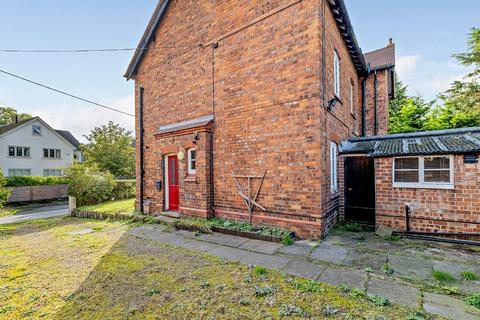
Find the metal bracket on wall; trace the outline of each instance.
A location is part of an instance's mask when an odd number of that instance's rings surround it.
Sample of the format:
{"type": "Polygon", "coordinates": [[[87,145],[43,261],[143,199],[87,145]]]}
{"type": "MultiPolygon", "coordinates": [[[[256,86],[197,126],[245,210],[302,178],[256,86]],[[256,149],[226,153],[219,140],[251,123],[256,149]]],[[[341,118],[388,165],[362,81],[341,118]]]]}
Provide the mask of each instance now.
{"type": "Polygon", "coordinates": [[[262,211],[266,211],[266,208],[265,208],[257,202],[258,196],[259,194],[267,173],[267,169],[262,176],[244,175],[236,175],[233,171],[232,173],[234,180],[236,184],[239,195],[243,198],[244,202],[247,207],[249,215],[249,223],[252,224],[253,210],[255,206],[262,210],[262,211]],[[261,179],[256,192],[252,199],[251,193],[252,185],[252,179],[261,179]],[[238,179],[247,179],[247,196],[245,193],[238,179]]]}

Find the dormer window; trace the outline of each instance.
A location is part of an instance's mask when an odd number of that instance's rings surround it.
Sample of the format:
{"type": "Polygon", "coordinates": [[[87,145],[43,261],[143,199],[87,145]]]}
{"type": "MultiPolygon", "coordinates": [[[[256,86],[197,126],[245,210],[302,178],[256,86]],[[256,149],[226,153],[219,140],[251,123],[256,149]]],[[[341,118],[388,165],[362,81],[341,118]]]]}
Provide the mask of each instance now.
{"type": "Polygon", "coordinates": [[[39,136],[41,136],[41,126],[39,125],[32,125],[32,135],[39,136]]]}

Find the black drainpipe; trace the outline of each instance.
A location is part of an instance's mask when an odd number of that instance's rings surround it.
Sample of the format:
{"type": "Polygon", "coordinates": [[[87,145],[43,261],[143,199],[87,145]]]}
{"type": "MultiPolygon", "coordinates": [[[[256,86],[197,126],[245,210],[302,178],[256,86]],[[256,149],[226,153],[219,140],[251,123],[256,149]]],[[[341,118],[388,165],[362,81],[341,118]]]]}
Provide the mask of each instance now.
{"type": "Polygon", "coordinates": [[[139,185],[140,193],[140,209],[141,213],[144,213],[144,208],[143,204],[144,200],[144,131],[143,122],[144,92],[144,88],[140,86],[139,91],[139,133],[140,135],[139,140],[140,160],[139,158],[140,168],[140,187],[139,185]]]}
{"type": "Polygon", "coordinates": [[[377,91],[378,84],[377,75],[377,71],[375,71],[374,74],[374,135],[377,135],[378,133],[378,128],[377,118],[378,116],[377,111],[377,102],[378,104],[377,91]]]}

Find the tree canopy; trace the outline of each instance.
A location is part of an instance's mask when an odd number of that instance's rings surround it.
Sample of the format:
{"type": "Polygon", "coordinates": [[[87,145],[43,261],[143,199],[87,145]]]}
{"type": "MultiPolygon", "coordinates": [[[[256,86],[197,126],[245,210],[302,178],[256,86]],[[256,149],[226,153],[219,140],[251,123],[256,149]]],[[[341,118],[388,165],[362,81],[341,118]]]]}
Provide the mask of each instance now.
{"type": "Polygon", "coordinates": [[[15,122],[15,118],[17,115],[20,121],[30,119],[32,116],[30,114],[24,113],[19,113],[15,108],[9,107],[0,107],[0,126],[5,125],[7,125],[15,122]]]}
{"type": "Polygon", "coordinates": [[[427,104],[422,98],[417,96],[410,97],[406,94],[407,89],[397,77],[395,81],[396,92],[397,96],[390,103],[390,133],[406,132],[480,126],[480,28],[474,28],[469,32],[468,47],[468,52],[453,55],[458,62],[465,66],[474,69],[461,80],[453,82],[448,90],[438,96],[436,101],[427,104]]]}
{"type": "Polygon", "coordinates": [[[85,137],[89,142],[82,146],[86,159],[87,164],[95,165],[102,171],[107,171],[117,177],[122,176],[127,176],[131,177],[135,175],[135,149],[133,146],[134,139],[131,132],[110,121],[107,125],[95,128],[85,137]]]}

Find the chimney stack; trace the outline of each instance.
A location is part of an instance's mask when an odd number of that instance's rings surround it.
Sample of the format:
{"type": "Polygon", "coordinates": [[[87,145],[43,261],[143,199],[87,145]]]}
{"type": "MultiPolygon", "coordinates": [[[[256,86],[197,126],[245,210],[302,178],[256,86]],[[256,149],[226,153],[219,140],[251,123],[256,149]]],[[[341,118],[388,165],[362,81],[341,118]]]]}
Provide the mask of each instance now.
{"type": "Polygon", "coordinates": [[[394,43],[393,42],[393,38],[389,38],[388,45],[388,46],[392,46],[394,43]]]}

